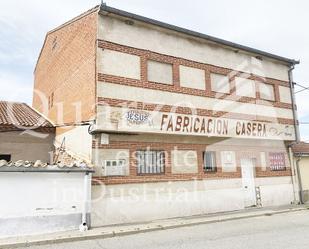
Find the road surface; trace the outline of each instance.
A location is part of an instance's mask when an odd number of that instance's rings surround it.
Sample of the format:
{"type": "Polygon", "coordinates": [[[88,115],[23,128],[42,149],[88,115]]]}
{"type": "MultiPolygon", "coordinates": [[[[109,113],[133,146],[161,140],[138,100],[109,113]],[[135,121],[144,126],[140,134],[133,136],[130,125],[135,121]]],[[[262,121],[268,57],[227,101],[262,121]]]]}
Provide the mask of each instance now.
{"type": "Polygon", "coordinates": [[[288,213],[277,215],[267,216],[202,225],[151,232],[107,239],[98,239],[94,240],[41,246],[32,246],[31,249],[140,249],[164,249],[168,248],[175,249],[188,249],[192,248],[197,249],[266,249],[309,249],[309,210],[288,213]]]}

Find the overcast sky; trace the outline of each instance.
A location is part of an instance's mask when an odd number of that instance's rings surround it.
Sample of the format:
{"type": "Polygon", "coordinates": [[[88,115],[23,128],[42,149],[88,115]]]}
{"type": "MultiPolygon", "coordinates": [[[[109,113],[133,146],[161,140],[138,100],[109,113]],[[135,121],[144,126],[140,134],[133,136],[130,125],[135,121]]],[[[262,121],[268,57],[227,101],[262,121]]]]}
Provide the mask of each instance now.
{"type": "MultiPolygon", "coordinates": [[[[245,45],[290,58],[301,60],[301,64],[297,66],[294,72],[294,81],[303,85],[309,87],[309,33],[307,25],[309,24],[309,16],[308,12],[309,4],[307,0],[297,0],[293,1],[283,0],[232,0],[193,0],[189,1],[181,0],[158,0],[154,1],[140,0],[106,0],[108,5],[204,33],[245,45]]],[[[101,2],[96,0],[29,0],[25,1],[15,0],[0,0],[0,100],[12,100],[32,103],[33,70],[46,33],[50,30],[101,2]]],[[[304,91],[297,95],[300,122],[309,122],[309,91],[304,91]]],[[[302,140],[309,140],[309,124],[301,126],[302,140]]]]}

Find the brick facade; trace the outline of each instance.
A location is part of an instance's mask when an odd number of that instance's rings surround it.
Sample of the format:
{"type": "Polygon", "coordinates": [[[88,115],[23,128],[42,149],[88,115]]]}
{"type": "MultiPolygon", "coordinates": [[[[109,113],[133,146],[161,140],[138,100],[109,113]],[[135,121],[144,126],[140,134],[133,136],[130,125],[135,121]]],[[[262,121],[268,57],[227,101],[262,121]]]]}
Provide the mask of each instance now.
{"type": "Polygon", "coordinates": [[[291,176],[291,170],[287,154],[284,148],[247,147],[235,146],[228,148],[224,146],[212,148],[212,145],[198,144],[174,143],[170,143],[166,142],[162,143],[158,142],[124,141],[110,141],[110,144],[106,145],[99,144],[99,140],[93,140],[93,149],[97,150],[104,149],[129,149],[130,153],[129,168],[129,176],[100,176],[94,177],[93,183],[96,184],[102,183],[107,184],[141,183],[148,182],[175,181],[197,180],[208,179],[216,179],[241,178],[241,169],[240,162],[241,158],[255,158],[256,160],[255,177],[262,177],[291,176]],[[137,175],[137,166],[135,154],[137,150],[147,150],[162,150],[166,152],[165,163],[165,172],[161,174],[157,174],[137,175]],[[192,150],[197,152],[198,164],[198,174],[172,174],[171,169],[171,151],[176,148],[179,150],[192,150]],[[267,165],[266,170],[262,170],[259,152],[261,151],[268,153],[271,152],[281,152],[286,154],[285,161],[287,168],[283,171],[271,171],[268,162],[267,165]],[[225,150],[233,150],[236,154],[236,162],[237,170],[234,172],[223,172],[220,152],[225,150]],[[207,149],[216,151],[217,163],[217,172],[203,172],[203,160],[202,153],[207,149]]]}
{"type": "Polygon", "coordinates": [[[33,106],[39,111],[47,116],[57,124],[69,124],[79,122],[87,121],[94,118],[95,112],[95,91],[96,79],[95,75],[96,65],[96,43],[97,29],[98,9],[94,8],[69,22],[52,31],[47,34],[34,74],[34,91],[33,106]],[[45,108],[39,96],[38,92],[43,93],[45,104],[45,108]],[[81,108],[81,113],[76,113],[76,105],[81,108]],[[63,104],[63,121],[61,108],[63,104]]]}

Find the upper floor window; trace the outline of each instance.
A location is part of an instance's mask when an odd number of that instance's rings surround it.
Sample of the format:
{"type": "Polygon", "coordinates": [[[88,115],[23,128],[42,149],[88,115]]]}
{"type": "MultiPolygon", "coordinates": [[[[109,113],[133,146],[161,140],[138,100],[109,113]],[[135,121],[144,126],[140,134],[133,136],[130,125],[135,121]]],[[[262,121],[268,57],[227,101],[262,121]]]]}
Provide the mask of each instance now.
{"type": "Polygon", "coordinates": [[[270,84],[266,84],[261,82],[259,82],[259,88],[260,96],[261,98],[266,100],[275,101],[274,88],[274,86],[270,84]]]}
{"type": "Polygon", "coordinates": [[[165,153],[164,151],[146,150],[140,150],[136,152],[137,160],[137,173],[140,174],[159,174],[164,173],[165,169],[165,153]]]}
{"type": "Polygon", "coordinates": [[[235,80],[236,91],[236,95],[241,96],[255,98],[256,96],[256,92],[255,81],[253,80],[248,79],[239,77],[236,77],[235,80]]]}
{"type": "Polygon", "coordinates": [[[173,83],[173,68],[172,64],[164,63],[151,60],[149,60],[147,65],[147,69],[148,81],[172,85],[173,83]]]}
{"type": "Polygon", "coordinates": [[[211,90],[216,92],[225,93],[230,93],[230,85],[228,76],[224,75],[217,74],[213,73],[211,73],[211,90]]]}

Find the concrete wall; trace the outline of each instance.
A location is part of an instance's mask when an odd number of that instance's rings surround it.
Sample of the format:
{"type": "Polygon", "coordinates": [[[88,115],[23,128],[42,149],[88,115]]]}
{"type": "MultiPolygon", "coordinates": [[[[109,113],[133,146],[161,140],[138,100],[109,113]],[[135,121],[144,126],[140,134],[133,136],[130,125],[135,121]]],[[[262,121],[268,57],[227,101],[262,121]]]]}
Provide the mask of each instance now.
{"type": "Polygon", "coordinates": [[[236,77],[235,79],[236,95],[241,96],[243,96],[255,98],[256,96],[256,90],[255,81],[239,77],[236,77]]]}
{"type": "Polygon", "coordinates": [[[274,101],[275,99],[274,89],[273,85],[267,84],[265,84],[261,82],[259,82],[258,85],[260,92],[261,98],[264,99],[274,101]]]}
{"type": "Polygon", "coordinates": [[[149,60],[147,64],[147,72],[148,80],[152,82],[156,82],[166,84],[173,84],[173,68],[172,64],[157,62],[158,61],[149,60]]]}
{"type": "Polygon", "coordinates": [[[164,183],[130,184],[99,186],[93,186],[92,219],[92,226],[98,226],[112,224],[133,222],[150,221],[156,219],[185,216],[242,209],[244,206],[242,197],[241,182],[240,178],[234,180],[221,180],[176,182],[164,183]]]}
{"type": "Polygon", "coordinates": [[[8,173],[0,172],[0,194],[1,198],[0,213],[0,237],[45,233],[59,231],[77,229],[81,222],[81,217],[84,201],[84,173],[17,173],[8,173]]]}
{"type": "MultiPolygon", "coordinates": [[[[197,181],[188,181],[157,183],[132,184],[110,185],[101,185],[93,186],[92,217],[92,226],[99,226],[111,224],[149,221],[157,219],[212,213],[244,209],[244,197],[241,179],[217,179],[197,181]]],[[[293,200],[293,190],[291,182],[291,177],[268,177],[264,178],[255,178],[256,186],[260,186],[261,190],[262,207],[290,204],[293,200]]]]}
{"type": "Polygon", "coordinates": [[[206,88],[205,83],[205,71],[203,70],[190,67],[188,67],[180,65],[179,69],[180,77],[180,84],[182,87],[186,87],[191,88],[204,90],[206,88]]]}
{"type": "Polygon", "coordinates": [[[308,202],[309,200],[309,157],[302,157],[300,161],[299,162],[300,175],[302,184],[303,192],[303,198],[305,202],[308,202]]]}
{"type": "Polygon", "coordinates": [[[225,93],[230,93],[230,88],[229,79],[228,77],[224,75],[216,74],[212,73],[211,76],[211,90],[216,92],[225,93]]]}
{"type": "Polygon", "coordinates": [[[140,79],[140,58],[137,56],[132,55],[116,51],[98,49],[98,66],[102,69],[102,73],[129,78],[138,79],[140,79]]]}
{"type": "Polygon", "coordinates": [[[56,128],[56,136],[55,143],[58,148],[61,144],[64,138],[65,138],[65,148],[70,155],[74,156],[79,159],[85,160],[88,162],[92,161],[91,160],[92,154],[92,137],[93,136],[88,133],[88,125],[84,125],[86,126],[76,126],[56,128]]]}
{"type": "Polygon", "coordinates": [[[256,178],[255,180],[256,186],[260,187],[261,194],[261,198],[262,206],[264,207],[271,206],[290,205],[294,200],[294,194],[292,181],[292,177],[290,176],[285,176],[283,177],[272,177],[256,178]]]}
{"type": "Polygon", "coordinates": [[[179,57],[194,61],[233,69],[237,69],[244,72],[257,74],[263,77],[268,77],[288,81],[288,67],[284,65],[266,58],[261,61],[254,58],[254,56],[242,51],[235,52],[236,49],[224,47],[220,45],[208,42],[202,39],[199,39],[161,28],[152,25],[148,25],[134,20],[134,25],[127,25],[124,19],[111,16],[104,16],[100,15],[98,24],[99,28],[98,38],[120,44],[143,49],[149,50],[167,55],[179,57]]]}
{"type": "Polygon", "coordinates": [[[291,93],[289,88],[287,87],[279,86],[279,89],[280,101],[284,103],[289,103],[289,105],[292,101],[291,98],[291,93]]]}
{"type": "Polygon", "coordinates": [[[53,152],[53,146],[54,134],[32,133],[32,134],[20,132],[4,132],[0,133],[0,154],[11,154],[11,161],[24,160],[33,161],[40,160],[44,162],[50,162],[50,156],[49,152],[53,152]]]}

